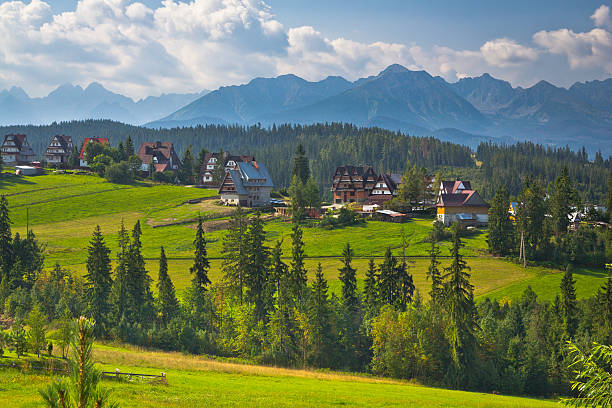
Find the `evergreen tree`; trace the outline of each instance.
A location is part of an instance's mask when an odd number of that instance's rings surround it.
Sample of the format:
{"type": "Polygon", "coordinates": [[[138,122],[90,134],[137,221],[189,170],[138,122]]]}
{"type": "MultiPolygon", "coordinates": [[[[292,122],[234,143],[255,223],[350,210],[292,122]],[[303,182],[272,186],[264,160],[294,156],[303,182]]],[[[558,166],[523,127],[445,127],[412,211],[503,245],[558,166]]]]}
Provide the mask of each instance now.
{"type": "Polygon", "coordinates": [[[289,291],[292,298],[298,301],[302,300],[307,283],[307,272],[304,263],[305,256],[304,251],[304,244],[302,238],[302,230],[298,224],[294,224],[291,235],[292,243],[292,257],[291,266],[289,272],[289,291]]]}
{"type": "Polygon", "coordinates": [[[572,265],[568,264],[560,285],[561,293],[561,309],[565,333],[567,337],[572,338],[576,331],[578,324],[578,308],[575,290],[575,281],[573,278],[572,265]]]}
{"type": "Polygon", "coordinates": [[[439,260],[440,252],[439,246],[434,242],[432,242],[430,251],[429,252],[430,260],[430,264],[428,268],[427,274],[427,278],[431,280],[431,289],[429,293],[432,304],[439,304],[442,299],[443,293],[443,284],[439,267],[441,263],[439,260]]]}
{"type": "Polygon", "coordinates": [[[399,293],[398,303],[397,306],[400,311],[405,311],[407,307],[408,303],[412,302],[413,297],[415,288],[412,275],[408,273],[408,267],[407,263],[405,259],[403,259],[398,266],[396,273],[397,277],[396,279],[399,285],[398,289],[399,293]]]}
{"type": "Polygon", "coordinates": [[[188,184],[192,183],[193,179],[194,169],[194,161],[193,157],[192,148],[190,144],[185,151],[183,158],[181,167],[179,171],[179,177],[180,181],[184,184],[188,184]]]}
{"type": "Polygon", "coordinates": [[[194,172],[193,176],[195,181],[196,179],[196,184],[201,184],[202,180],[199,180],[199,174],[201,169],[204,164],[205,156],[208,152],[207,148],[202,148],[199,153],[198,156],[197,160],[194,166],[194,172]]]}
{"type": "Polygon", "coordinates": [[[73,147],[67,163],[70,168],[78,168],[80,165],[80,160],[79,155],[80,157],[80,152],[75,144],[73,147]]]}
{"type": "Polygon", "coordinates": [[[294,175],[291,181],[291,184],[289,188],[289,192],[291,200],[292,218],[293,222],[296,223],[304,220],[306,215],[305,212],[306,201],[304,185],[298,175],[294,175]]]}
{"type": "Polygon", "coordinates": [[[311,363],[316,367],[330,367],[330,358],[332,353],[331,346],[334,342],[332,331],[331,318],[331,313],[328,298],[328,286],[323,274],[321,265],[319,262],[317,269],[315,280],[312,285],[312,294],[308,317],[310,322],[311,330],[310,334],[312,347],[310,358],[311,363]]]}
{"type": "Polygon", "coordinates": [[[66,352],[67,350],[73,335],[73,330],[72,317],[68,308],[65,308],[61,318],[60,323],[57,334],[57,340],[61,350],[62,358],[66,358],[66,352]]]}
{"type": "Polygon", "coordinates": [[[12,327],[10,336],[12,345],[18,358],[19,358],[25,354],[28,348],[29,336],[22,324],[17,321],[12,327]]]}
{"type": "Polygon", "coordinates": [[[117,265],[115,269],[115,276],[110,296],[111,300],[112,313],[115,326],[118,326],[122,318],[126,317],[130,303],[128,287],[129,282],[127,265],[129,248],[129,236],[122,219],[120,229],[118,235],[117,265]]]}
{"type": "Polygon", "coordinates": [[[179,305],[175,293],[175,289],[170,277],[168,274],[168,267],[165,252],[162,245],[160,252],[159,271],[157,283],[158,293],[158,307],[162,324],[167,325],[174,317],[178,316],[179,310],[179,305]]]}
{"type": "Polygon", "coordinates": [[[611,224],[612,222],[612,171],[611,169],[608,175],[607,191],[606,202],[606,208],[608,216],[608,220],[611,224]]]}
{"type": "Polygon", "coordinates": [[[86,262],[87,272],[85,276],[87,283],[86,292],[88,308],[88,315],[99,322],[96,328],[96,335],[101,335],[104,331],[107,325],[107,321],[110,310],[109,297],[112,285],[110,251],[105,244],[99,225],[97,225],[93,233],[88,250],[88,257],[86,262]]]}
{"type": "Polygon", "coordinates": [[[539,250],[543,249],[546,237],[544,230],[544,223],[546,211],[546,207],[545,198],[546,194],[540,182],[530,177],[526,177],[523,183],[523,189],[520,193],[517,214],[517,221],[518,233],[523,237],[518,240],[523,249],[520,251],[525,259],[534,259],[539,250]]]}
{"type": "Polygon", "coordinates": [[[463,259],[460,250],[463,245],[459,234],[460,226],[456,222],[452,228],[452,235],[451,262],[450,266],[443,269],[445,273],[443,277],[445,283],[444,304],[448,318],[447,332],[446,336],[450,346],[452,359],[459,372],[458,378],[465,378],[474,364],[476,343],[475,332],[477,327],[475,319],[475,307],[473,297],[473,287],[470,283],[469,267],[463,259]]]}
{"type": "Polygon", "coordinates": [[[132,141],[131,136],[128,135],[126,139],[124,149],[125,153],[124,154],[126,159],[134,155],[135,154],[135,150],[134,145],[132,141]]]}
{"type": "Polygon", "coordinates": [[[299,144],[296,151],[296,155],[294,158],[294,165],[292,173],[292,176],[297,176],[300,180],[303,185],[306,184],[310,176],[310,171],[308,159],[305,155],[305,152],[302,144],[299,144]]]}
{"type": "Polygon", "coordinates": [[[304,187],[304,195],[305,205],[307,205],[309,209],[314,209],[319,210],[321,206],[321,200],[319,188],[316,183],[313,177],[311,175],[306,183],[304,187]]]}
{"type": "Polygon", "coordinates": [[[254,316],[257,322],[265,319],[272,303],[268,277],[269,267],[269,249],[265,244],[266,234],[260,214],[258,212],[252,219],[245,238],[246,242],[247,264],[246,263],[245,275],[247,291],[246,290],[247,299],[255,305],[254,316]]]}
{"type": "Polygon", "coordinates": [[[600,337],[599,342],[607,344],[612,344],[612,264],[608,268],[608,275],[605,286],[601,287],[596,296],[596,300],[600,311],[596,319],[597,324],[599,328],[600,337]]]}
{"type": "Polygon", "coordinates": [[[551,198],[550,211],[555,233],[558,236],[566,232],[569,225],[569,217],[572,210],[572,205],[577,203],[577,192],[573,189],[566,166],[564,167],[561,173],[554,182],[553,191],[551,198]]]}
{"type": "Polygon", "coordinates": [[[142,245],[140,240],[141,234],[140,222],[137,221],[132,232],[132,237],[126,257],[127,273],[128,307],[128,322],[137,323],[147,325],[153,321],[154,307],[152,294],[150,290],[151,279],[147,272],[145,262],[141,252],[142,245]]]}
{"type": "Polygon", "coordinates": [[[391,248],[387,247],[384,257],[383,263],[379,267],[378,286],[380,299],[383,304],[396,305],[399,295],[397,288],[398,287],[397,274],[398,263],[396,257],[392,255],[391,248]]]}
{"type": "Polygon", "coordinates": [[[357,284],[356,279],[356,269],[353,268],[351,264],[354,253],[348,242],[343,249],[341,261],[343,265],[339,270],[339,279],[342,284],[342,303],[351,311],[357,310],[358,306],[357,284]]]}
{"type": "Polygon", "coordinates": [[[193,282],[194,287],[203,292],[207,290],[207,286],[211,283],[208,277],[208,272],[210,265],[207,255],[206,242],[203,229],[202,218],[198,216],[198,224],[196,232],[196,236],[194,242],[195,254],[194,263],[190,270],[191,274],[194,275],[193,282]]]}
{"type": "Polygon", "coordinates": [[[224,274],[224,280],[233,294],[239,298],[240,304],[242,304],[246,275],[247,255],[245,239],[243,239],[247,232],[248,224],[245,212],[239,206],[231,216],[227,232],[223,238],[222,249],[223,260],[222,267],[224,274]]]}
{"type": "Polygon", "coordinates": [[[31,352],[36,353],[39,358],[40,356],[40,351],[44,349],[47,344],[46,340],[45,319],[38,305],[35,305],[28,315],[27,321],[29,328],[29,346],[31,352]]]}
{"type": "Polygon", "coordinates": [[[368,269],[366,273],[366,277],[364,283],[364,293],[363,295],[365,307],[367,312],[370,317],[374,316],[378,310],[378,299],[379,295],[377,282],[378,278],[376,271],[376,267],[373,258],[371,258],[368,265],[368,269]]]}
{"type": "Polygon", "coordinates": [[[513,225],[508,212],[509,202],[509,195],[507,189],[503,186],[499,187],[491,204],[489,215],[489,230],[487,240],[489,251],[494,254],[502,256],[507,256],[514,246],[513,239],[513,225]]]}
{"type": "Polygon", "coordinates": [[[8,202],[5,195],[1,195],[0,198],[0,273],[2,278],[6,277],[8,278],[10,270],[11,270],[13,261],[13,242],[10,224],[11,224],[8,207],[8,202]]]}
{"type": "Polygon", "coordinates": [[[287,297],[288,267],[282,260],[282,240],[278,240],[271,252],[271,260],[270,279],[275,285],[278,302],[287,297]]]}

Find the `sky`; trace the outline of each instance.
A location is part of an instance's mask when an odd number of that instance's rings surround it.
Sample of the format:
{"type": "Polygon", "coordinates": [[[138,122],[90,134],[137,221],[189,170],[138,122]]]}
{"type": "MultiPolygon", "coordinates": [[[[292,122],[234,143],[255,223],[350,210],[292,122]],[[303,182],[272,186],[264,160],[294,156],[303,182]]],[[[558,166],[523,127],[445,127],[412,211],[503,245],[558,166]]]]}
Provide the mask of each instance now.
{"type": "Polygon", "coordinates": [[[558,86],[570,87],[574,82],[612,77],[612,8],[611,2],[583,0],[579,1],[421,0],[325,0],[97,0],[0,0],[0,90],[18,85],[32,96],[43,96],[61,84],[70,83],[85,86],[92,82],[99,82],[108,89],[137,99],[150,95],[191,92],[244,83],[257,76],[270,77],[290,73],[315,81],[336,74],[351,80],[376,74],[392,63],[441,76],[451,83],[467,76],[477,76],[487,72],[516,86],[528,87],[544,79],[558,86]]]}

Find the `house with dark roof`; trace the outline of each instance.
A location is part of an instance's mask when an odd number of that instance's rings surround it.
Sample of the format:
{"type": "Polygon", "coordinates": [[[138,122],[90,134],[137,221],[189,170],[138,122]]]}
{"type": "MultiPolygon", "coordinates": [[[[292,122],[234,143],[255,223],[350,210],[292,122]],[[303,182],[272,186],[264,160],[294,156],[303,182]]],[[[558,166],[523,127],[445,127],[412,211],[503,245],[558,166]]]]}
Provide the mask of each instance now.
{"type": "Polygon", "coordinates": [[[45,153],[44,157],[46,161],[50,164],[59,165],[66,165],[69,159],[72,152],[73,146],[72,137],[63,135],[54,135],[45,153]]]}
{"type": "Polygon", "coordinates": [[[337,167],[333,177],[333,181],[331,189],[334,195],[334,204],[343,204],[353,202],[363,202],[367,200],[376,183],[378,177],[371,166],[348,166],[343,166],[337,167]]]}
{"type": "Polygon", "coordinates": [[[226,171],[228,171],[232,169],[236,169],[238,163],[248,163],[255,162],[255,157],[251,155],[230,155],[228,154],[225,159],[225,167],[226,171]]]}
{"type": "Polygon", "coordinates": [[[148,173],[150,164],[154,165],[154,171],[160,173],[169,170],[175,171],[179,169],[181,163],[179,158],[173,147],[173,142],[142,142],[136,155],[142,160],[141,170],[148,173]]]}
{"type": "Polygon", "coordinates": [[[468,226],[472,225],[479,226],[483,226],[488,225],[488,213],[490,205],[483,200],[476,190],[471,189],[471,182],[458,180],[456,181],[442,181],[440,187],[436,203],[437,215],[437,220],[444,223],[447,226],[457,221],[463,226],[468,226]]]}
{"type": "Polygon", "coordinates": [[[0,151],[4,164],[11,165],[29,163],[35,159],[35,155],[24,134],[9,134],[4,137],[3,145],[0,147],[0,151]]]}
{"type": "Polygon", "coordinates": [[[219,193],[222,202],[226,205],[233,205],[247,207],[262,207],[270,204],[270,193],[274,186],[266,167],[262,164],[255,161],[249,162],[237,162],[235,169],[231,169],[226,173],[219,189],[219,193]]]}
{"type": "Polygon", "coordinates": [[[237,169],[237,163],[243,162],[246,163],[250,163],[255,161],[255,157],[251,155],[232,155],[228,152],[224,152],[221,154],[217,152],[209,152],[205,154],[203,162],[199,171],[198,184],[206,186],[212,186],[216,187],[220,184],[214,181],[214,173],[217,166],[223,166],[226,173],[227,171],[237,169]]]}
{"type": "Polygon", "coordinates": [[[371,204],[377,204],[381,205],[385,202],[390,200],[396,196],[401,183],[402,175],[395,173],[384,173],[379,175],[371,192],[370,193],[367,201],[371,204]]]}
{"type": "Polygon", "coordinates": [[[84,139],[81,149],[79,157],[80,167],[88,167],[88,164],[86,154],[86,149],[89,143],[98,143],[104,146],[109,144],[109,142],[108,138],[96,138],[98,137],[89,138],[89,137],[84,139]]]}

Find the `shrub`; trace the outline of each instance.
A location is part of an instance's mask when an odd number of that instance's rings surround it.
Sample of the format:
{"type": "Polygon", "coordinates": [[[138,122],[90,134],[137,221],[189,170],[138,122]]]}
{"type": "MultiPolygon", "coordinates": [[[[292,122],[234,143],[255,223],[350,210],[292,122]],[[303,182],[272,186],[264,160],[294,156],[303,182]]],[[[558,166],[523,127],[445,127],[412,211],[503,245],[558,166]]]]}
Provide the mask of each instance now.
{"type": "Polygon", "coordinates": [[[121,184],[128,184],[132,182],[134,178],[134,173],[132,168],[126,161],[120,161],[122,162],[112,164],[105,169],[105,178],[110,182],[121,184]]]}

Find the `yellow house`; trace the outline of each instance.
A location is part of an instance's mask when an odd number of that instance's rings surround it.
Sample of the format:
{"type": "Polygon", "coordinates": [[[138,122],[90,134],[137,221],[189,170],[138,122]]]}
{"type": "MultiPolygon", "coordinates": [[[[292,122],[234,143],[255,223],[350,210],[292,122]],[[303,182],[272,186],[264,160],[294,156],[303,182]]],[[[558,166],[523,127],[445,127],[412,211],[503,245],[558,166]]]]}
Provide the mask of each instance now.
{"type": "Polygon", "coordinates": [[[481,198],[477,191],[471,189],[470,181],[461,181],[442,181],[439,192],[436,204],[437,214],[437,220],[447,225],[449,225],[456,221],[463,225],[480,225],[484,226],[488,225],[488,213],[490,205],[481,198]]]}

